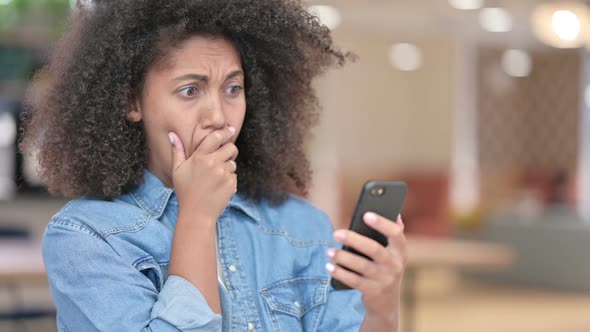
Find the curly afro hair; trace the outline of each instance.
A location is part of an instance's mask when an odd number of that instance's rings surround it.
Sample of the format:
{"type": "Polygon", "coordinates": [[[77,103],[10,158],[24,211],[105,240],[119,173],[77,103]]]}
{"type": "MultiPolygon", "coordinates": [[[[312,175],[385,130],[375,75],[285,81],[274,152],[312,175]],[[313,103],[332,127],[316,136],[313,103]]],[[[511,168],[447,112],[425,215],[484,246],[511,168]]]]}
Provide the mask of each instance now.
{"type": "Polygon", "coordinates": [[[144,169],[147,165],[147,151],[142,124],[129,121],[126,116],[135,98],[140,95],[147,69],[156,64],[183,41],[195,35],[221,36],[231,41],[239,53],[245,74],[246,115],[241,133],[236,143],[239,150],[238,191],[253,199],[284,200],[286,191],[305,193],[312,174],[304,150],[304,144],[310,128],[317,121],[318,103],[312,84],[312,79],[332,66],[339,66],[354,56],[340,51],[333,46],[329,29],[319,23],[318,18],[308,13],[299,0],[168,0],[164,1],[142,0],[95,0],[85,8],[80,6],[72,17],[70,28],[56,47],[49,64],[42,72],[44,77],[49,79],[49,86],[40,97],[30,101],[24,114],[23,140],[19,146],[24,153],[38,152],[39,171],[50,191],[72,198],[88,195],[110,199],[133,189],[142,182],[144,169]]]}

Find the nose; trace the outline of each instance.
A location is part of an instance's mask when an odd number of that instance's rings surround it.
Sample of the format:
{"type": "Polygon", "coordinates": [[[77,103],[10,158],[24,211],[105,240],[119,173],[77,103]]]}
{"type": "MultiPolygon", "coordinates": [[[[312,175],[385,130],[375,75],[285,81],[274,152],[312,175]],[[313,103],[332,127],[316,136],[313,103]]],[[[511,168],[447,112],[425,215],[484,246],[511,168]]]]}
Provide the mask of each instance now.
{"type": "Polygon", "coordinates": [[[224,110],[223,105],[219,96],[209,96],[205,112],[203,116],[203,127],[210,129],[219,129],[225,127],[227,123],[227,121],[224,110]]]}

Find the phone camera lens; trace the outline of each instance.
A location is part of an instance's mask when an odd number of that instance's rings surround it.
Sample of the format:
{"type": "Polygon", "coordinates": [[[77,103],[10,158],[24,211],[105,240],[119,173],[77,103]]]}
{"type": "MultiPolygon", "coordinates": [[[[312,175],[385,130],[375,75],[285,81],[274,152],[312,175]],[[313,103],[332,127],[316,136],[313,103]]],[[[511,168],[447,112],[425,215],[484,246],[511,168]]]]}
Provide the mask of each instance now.
{"type": "Polygon", "coordinates": [[[374,196],[382,196],[384,194],[385,190],[383,187],[378,187],[371,189],[370,193],[374,196]]]}

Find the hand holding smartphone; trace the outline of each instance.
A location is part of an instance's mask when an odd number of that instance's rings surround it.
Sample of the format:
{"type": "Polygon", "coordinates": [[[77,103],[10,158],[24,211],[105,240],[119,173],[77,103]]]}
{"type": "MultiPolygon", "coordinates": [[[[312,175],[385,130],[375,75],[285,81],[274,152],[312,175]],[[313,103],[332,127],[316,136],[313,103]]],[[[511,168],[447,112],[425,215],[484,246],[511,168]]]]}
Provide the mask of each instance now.
{"type": "MultiPolygon", "coordinates": [[[[368,212],[372,212],[393,221],[397,220],[407,193],[407,185],[403,182],[391,182],[369,181],[364,186],[361,192],[357,205],[355,209],[350,227],[351,230],[362,235],[373,239],[385,247],[388,243],[387,237],[366,225],[363,219],[364,214],[368,212]]],[[[346,289],[351,289],[348,286],[333,278],[331,282],[332,286],[337,290],[346,289]]],[[[368,258],[368,257],[350,247],[344,246],[343,250],[368,258]]]]}

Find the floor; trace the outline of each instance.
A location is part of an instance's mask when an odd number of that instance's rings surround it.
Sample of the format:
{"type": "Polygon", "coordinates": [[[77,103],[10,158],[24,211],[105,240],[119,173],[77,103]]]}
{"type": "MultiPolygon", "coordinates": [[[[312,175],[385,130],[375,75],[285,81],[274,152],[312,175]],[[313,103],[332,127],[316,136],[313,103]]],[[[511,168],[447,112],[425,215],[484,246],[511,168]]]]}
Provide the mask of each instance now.
{"type": "MultiPolygon", "coordinates": [[[[537,332],[590,332],[590,294],[489,283],[465,277],[455,271],[439,269],[421,270],[417,280],[417,305],[415,315],[415,328],[413,332],[537,332]]],[[[21,197],[13,202],[0,202],[0,224],[25,224],[32,229],[34,236],[40,236],[49,217],[64,204],[64,200],[32,197],[21,197]]],[[[51,298],[46,284],[38,285],[23,285],[19,288],[20,296],[28,305],[47,307],[51,307],[51,298]]],[[[52,318],[19,324],[0,322],[0,331],[55,331],[55,323],[52,318]]],[[[7,285],[0,285],[0,312],[9,310],[12,302],[11,292],[7,285]]],[[[404,329],[403,320],[400,332],[411,332],[404,329]]]]}
{"type": "MultiPolygon", "coordinates": [[[[529,288],[525,286],[507,285],[485,282],[463,277],[455,271],[443,270],[422,270],[418,283],[418,296],[415,315],[416,325],[414,332],[466,332],[470,331],[487,332],[590,332],[590,294],[533,288],[529,288]]],[[[406,332],[402,322],[402,332],[406,332]]]]}

